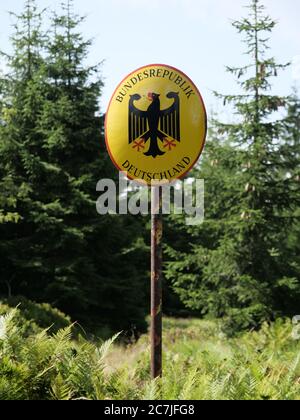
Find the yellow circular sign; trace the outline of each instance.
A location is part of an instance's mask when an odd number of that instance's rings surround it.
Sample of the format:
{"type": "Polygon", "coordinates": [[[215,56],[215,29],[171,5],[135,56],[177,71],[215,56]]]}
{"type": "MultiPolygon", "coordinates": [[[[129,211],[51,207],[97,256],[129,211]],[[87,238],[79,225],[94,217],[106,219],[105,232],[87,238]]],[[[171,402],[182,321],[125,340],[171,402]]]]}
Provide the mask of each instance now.
{"type": "Polygon", "coordinates": [[[106,116],[105,125],[105,135],[107,148],[114,165],[129,178],[149,185],[152,183],[159,184],[173,181],[186,175],[197,162],[204,147],[207,129],[207,119],[205,106],[200,93],[195,85],[184,73],[170,66],[157,64],[145,66],[133,72],[122,81],[112,96],[106,116]]]}

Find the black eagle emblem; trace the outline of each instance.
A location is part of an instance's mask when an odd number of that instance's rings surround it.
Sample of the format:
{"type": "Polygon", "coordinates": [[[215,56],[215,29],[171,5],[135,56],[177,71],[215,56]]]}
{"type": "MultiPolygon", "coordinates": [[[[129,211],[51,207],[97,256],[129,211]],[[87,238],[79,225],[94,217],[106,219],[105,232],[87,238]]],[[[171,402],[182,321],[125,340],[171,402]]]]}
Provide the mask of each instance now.
{"type": "Polygon", "coordinates": [[[151,102],[146,112],[136,108],[135,102],[141,99],[140,94],[131,95],[129,102],[129,120],[128,124],[129,130],[129,144],[134,143],[134,147],[139,151],[144,149],[146,144],[150,139],[150,146],[148,151],[144,153],[144,155],[154,157],[161,156],[166,153],[159,148],[158,139],[162,142],[164,150],[172,150],[172,148],[177,146],[175,141],[180,142],[180,104],[179,93],[169,92],[166,96],[170,99],[174,99],[173,104],[168,108],[164,110],[161,110],[160,95],[155,93],[149,93],[148,98],[151,102]]]}

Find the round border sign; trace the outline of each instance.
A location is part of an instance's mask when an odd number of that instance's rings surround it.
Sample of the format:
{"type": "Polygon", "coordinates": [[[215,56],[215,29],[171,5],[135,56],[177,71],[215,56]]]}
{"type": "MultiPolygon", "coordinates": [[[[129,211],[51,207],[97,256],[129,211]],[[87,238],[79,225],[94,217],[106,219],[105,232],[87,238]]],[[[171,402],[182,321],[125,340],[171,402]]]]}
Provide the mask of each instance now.
{"type": "Polygon", "coordinates": [[[203,150],[207,132],[207,116],[205,106],[201,94],[193,82],[181,71],[168,65],[158,64],[153,64],[139,68],[126,77],[117,87],[110,101],[105,120],[105,138],[108,151],[112,161],[118,170],[126,174],[128,178],[148,185],[163,184],[184,177],[196,164],[203,150]]]}

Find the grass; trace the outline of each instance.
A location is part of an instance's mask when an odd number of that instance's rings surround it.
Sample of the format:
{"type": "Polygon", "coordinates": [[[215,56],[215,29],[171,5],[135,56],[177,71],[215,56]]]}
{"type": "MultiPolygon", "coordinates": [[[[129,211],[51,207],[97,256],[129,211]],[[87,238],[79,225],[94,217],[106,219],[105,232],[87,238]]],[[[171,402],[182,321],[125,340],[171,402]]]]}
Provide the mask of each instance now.
{"type": "Polygon", "coordinates": [[[163,359],[164,373],[162,380],[157,381],[155,387],[149,388],[149,348],[148,337],[142,337],[137,344],[129,346],[125,349],[116,345],[106,361],[110,372],[122,371],[131,373],[128,378],[134,388],[138,382],[140,388],[151,389],[152,395],[156,398],[180,400],[190,399],[207,400],[300,400],[300,343],[292,339],[292,324],[287,321],[278,321],[270,326],[265,324],[259,332],[251,332],[234,339],[228,339],[222,334],[217,322],[210,321],[174,319],[164,319],[164,355],[163,359]]]}
{"type": "Polygon", "coordinates": [[[149,368],[149,340],[146,334],[137,343],[125,346],[110,341],[98,345],[87,341],[83,338],[74,341],[71,336],[71,327],[50,336],[44,331],[25,337],[13,313],[0,319],[0,399],[108,399],[123,399],[210,400],[300,400],[300,342],[292,339],[292,322],[279,320],[272,325],[265,324],[259,332],[250,332],[234,339],[228,339],[222,334],[217,322],[192,319],[164,319],[163,358],[164,372],[163,378],[151,382],[149,368]]]}

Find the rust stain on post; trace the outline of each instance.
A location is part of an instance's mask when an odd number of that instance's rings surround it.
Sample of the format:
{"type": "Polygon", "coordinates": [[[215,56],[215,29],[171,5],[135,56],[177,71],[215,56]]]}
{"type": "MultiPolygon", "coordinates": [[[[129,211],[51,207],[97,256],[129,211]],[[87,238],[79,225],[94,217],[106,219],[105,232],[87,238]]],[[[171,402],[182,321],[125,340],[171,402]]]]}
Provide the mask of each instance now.
{"type": "Polygon", "coordinates": [[[162,235],[163,231],[162,216],[162,191],[161,187],[156,186],[152,187],[151,196],[151,276],[151,375],[152,379],[162,376],[162,235]]]}

